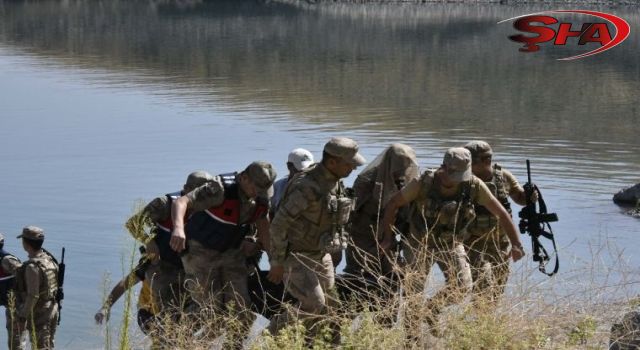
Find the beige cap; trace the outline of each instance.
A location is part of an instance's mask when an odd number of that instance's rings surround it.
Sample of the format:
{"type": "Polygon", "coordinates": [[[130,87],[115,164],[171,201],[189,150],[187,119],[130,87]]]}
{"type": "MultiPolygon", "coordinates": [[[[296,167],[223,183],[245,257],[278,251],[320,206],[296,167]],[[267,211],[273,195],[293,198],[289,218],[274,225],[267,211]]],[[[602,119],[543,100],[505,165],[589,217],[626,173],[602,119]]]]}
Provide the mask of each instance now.
{"type": "Polygon", "coordinates": [[[314,158],[313,154],[309,151],[303,148],[296,148],[289,153],[288,158],[288,162],[292,163],[295,168],[299,171],[304,170],[314,163],[314,158]]]}
{"type": "Polygon", "coordinates": [[[341,158],[352,163],[357,166],[360,166],[366,163],[366,159],[358,152],[359,148],[357,143],[353,140],[349,138],[343,137],[333,137],[330,141],[325,144],[324,148],[324,152],[332,156],[341,158]]]}
{"type": "Polygon", "coordinates": [[[446,168],[447,174],[450,179],[455,182],[461,182],[470,180],[472,175],[471,166],[471,154],[466,148],[458,147],[449,148],[444,155],[443,164],[446,168]]]}
{"type": "Polygon", "coordinates": [[[270,163],[265,162],[261,161],[255,161],[250,164],[245,170],[245,172],[249,177],[258,190],[258,195],[262,197],[268,198],[273,195],[273,189],[272,185],[277,176],[277,174],[275,170],[270,163]]]}
{"type": "Polygon", "coordinates": [[[196,171],[189,174],[184,186],[185,190],[191,191],[192,190],[203,185],[208,182],[213,181],[213,176],[205,171],[196,171]]]}
{"type": "Polygon", "coordinates": [[[23,238],[33,240],[44,240],[44,230],[38,227],[34,226],[27,226],[23,228],[22,232],[23,233],[16,237],[19,238],[23,238]]]}
{"type": "Polygon", "coordinates": [[[478,158],[492,155],[492,148],[487,142],[483,141],[472,141],[464,145],[464,149],[465,148],[470,151],[472,158],[478,158]]]}

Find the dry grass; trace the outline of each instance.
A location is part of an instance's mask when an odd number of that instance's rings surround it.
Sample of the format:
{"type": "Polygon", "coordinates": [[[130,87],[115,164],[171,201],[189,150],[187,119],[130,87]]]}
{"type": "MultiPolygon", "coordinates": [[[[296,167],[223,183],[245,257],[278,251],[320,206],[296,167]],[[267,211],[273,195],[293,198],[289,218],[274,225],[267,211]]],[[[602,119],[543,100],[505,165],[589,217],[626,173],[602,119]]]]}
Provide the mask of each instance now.
{"type": "MultiPolygon", "coordinates": [[[[428,320],[428,296],[442,284],[435,278],[426,276],[427,266],[421,265],[409,269],[400,283],[400,289],[406,292],[405,286],[420,284],[427,280],[426,292],[412,293],[392,293],[388,299],[375,295],[366,296],[371,302],[358,298],[342,302],[341,313],[325,316],[325,321],[341,325],[341,337],[340,348],[349,349],[597,349],[607,348],[610,326],[625,312],[639,306],[635,294],[639,278],[627,263],[622,250],[606,241],[590,246],[592,257],[586,267],[563,271],[555,277],[547,278],[536,272],[533,263],[525,263],[512,273],[507,294],[494,306],[471,301],[468,295],[462,303],[445,309],[436,325],[438,337],[432,335],[428,320]]],[[[169,317],[163,317],[153,335],[170,349],[203,349],[228,348],[240,342],[240,324],[233,311],[223,312],[207,309],[194,314],[182,314],[179,321],[169,317]]],[[[299,323],[286,328],[275,337],[264,333],[245,346],[254,349],[334,349],[329,328],[325,328],[312,340],[305,338],[306,331],[303,325],[299,323]]],[[[121,338],[118,348],[125,349],[142,346],[142,340],[121,338]]],[[[571,266],[581,265],[574,256],[571,266]]]]}

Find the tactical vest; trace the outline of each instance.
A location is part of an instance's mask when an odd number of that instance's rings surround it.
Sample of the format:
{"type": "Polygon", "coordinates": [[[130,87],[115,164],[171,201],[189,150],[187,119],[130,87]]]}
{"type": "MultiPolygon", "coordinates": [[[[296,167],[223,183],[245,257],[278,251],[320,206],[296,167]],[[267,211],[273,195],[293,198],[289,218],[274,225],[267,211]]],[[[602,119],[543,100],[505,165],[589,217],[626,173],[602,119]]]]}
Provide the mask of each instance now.
{"type": "Polygon", "coordinates": [[[219,175],[222,181],[224,192],[224,200],[222,204],[218,206],[209,208],[203,211],[194,213],[189,219],[185,226],[185,231],[188,239],[194,239],[206,247],[221,252],[231,249],[239,248],[243,240],[250,230],[250,225],[266,214],[268,210],[268,203],[257,202],[255,210],[253,214],[247,222],[240,223],[241,201],[239,194],[240,188],[236,180],[237,173],[219,175]]]}
{"type": "Polygon", "coordinates": [[[475,219],[476,215],[475,206],[471,199],[477,197],[477,185],[473,180],[462,182],[459,186],[459,191],[455,196],[448,198],[443,197],[440,193],[437,186],[434,186],[435,176],[435,170],[427,170],[420,180],[422,183],[421,189],[423,193],[418,197],[423,199],[412,208],[413,214],[412,213],[414,227],[416,227],[423,232],[430,232],[436,236],[445,238],[456,236],[461,237],[467,234],[466,230],[468,225],[475,219]]]}
{"type": "MultiPolygon", "coordinates": [[[[170,247],[170,241],[173,228],[173,222],[171,216],[162,221],[155,222],[155,232],[154,241],[155,241],[159,251],[160,259],[178,267],[182,267],[182,262],[179,254],[170,247]]],[[[166,194],[170,205],[181,196],[182,192],[175,192],[173,193],[166,194]]],[[[186,213],[185,218],[189,218],[189,213],[186,213]]]]}
{"type": "Polygon", "coordinates": [[[348,234],[345,228],[349,221],[350,215],[354,206],[354,201],[346,195],[346,190],[342,182],[338,181],[335,193],[328,192],[317,185],[320,181],[316,178],[319,170],[317,164],[311,168],[299,173],[289,182],[286,193],[294,182],[309,181],[312,185],[311,187],[316,196],[316,200],[306,210],[302,211],[298,221],[293,229],[295,234],[289,236],[290,245],[292,243],[294,252],[307,252],[296,249],[296,240],[307,240],[300,245],[307,247],[315,245],[314,252],[336,253],[346,248],[348,241],[348,234]],[[308,240],[314,241],[309,244],[308,240]]]}
{"type": "Polygon", "coordinates": [[[40,272],[40,289],[38,293],[39,297],[37,304],[38,305],[44,302],[56,300],[55,299],[58,287],[58,283],[57,279],[59,270],[57,261],[49,254],[44,252],[39,256],[28,260],[19,268],[16,274],[16,294],[19,302],[24,302],[25,297],[27,294],[27,289],[25,277],[25,272],[28,265],[35,265],[40,272]]]}
{"type": "MultiPolygon", "coordinates": [[[[485,183],[492,194],[501,204],[511,216],[512,210],[508,198],[508,194],[506,190],[506,183],[502,169],[500,165],[496,163],[493,167],[492,178],[490,181],[485,181],[485,183]]],[[[473,224],[477,228],[489,229],[495,227],[498,223],[498,218],[493,215],[488,209],[483,206],[476,206],[476,219],[473,224]]]]}
{"type": "MultiPolygon", "coordinates": [[[[0,263],[0,306],[7,306],[8,304],[9,292],[14,289],[15,281],[15,275],[11,274],[4,270],[0,263]]],[[[14,256],[3,249],[0,249],[0,262],[7,256],[14,256]]]]}

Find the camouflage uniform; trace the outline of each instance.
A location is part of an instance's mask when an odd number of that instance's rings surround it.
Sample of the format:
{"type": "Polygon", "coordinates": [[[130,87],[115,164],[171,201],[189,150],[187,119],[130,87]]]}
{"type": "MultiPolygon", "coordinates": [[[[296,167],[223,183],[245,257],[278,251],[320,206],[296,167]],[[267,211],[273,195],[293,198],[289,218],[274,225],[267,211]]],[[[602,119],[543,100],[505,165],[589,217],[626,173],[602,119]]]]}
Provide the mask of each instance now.
{"type": "MultiPolygon", "coordinates": [[[[473,288],[474,296],[481,296],[490,302],[495,302],[503,294],[510,272],[509,255],[511,244],[504,230],[499,225],[498,219],[484,207],[480,206],[475,208],[477,217],[468,227],[468,237],[464,243],[467,250],[471,266],[472,277],[474,282],[473,288]]],[[[485,182],[491,193],[511,215],[511,206],[508,198],[511,194],[524,191],[513,174],[498,164],[493,164],[491,168],[492,172],[491,180],[485,182]]],[[[485,141],[473,141],[464,146],[470,150],[474,159],[485,156],[492,156],[492,149],[485,141]]]]}
{"type": "MultiPolygon", "coordinates": [[[[349,231],[351,243],[346,250],[346,262],[345,273],[357,276],[370,276],[376,279],[380,275],[388,275],[391,271],[392,266],[387,257],[381,253],[378,243],[381,239],[382,230],[378,230],[378,222],[382,217],[382,213],[387,202],[404,184],[418,177],[418,167],[415,152],[408,146],[401,144],[393,144],[386,149],[358,175],[353,186],[355,201],[355,209],[351,216],[349,231]]],[[[408,221],[404,209],[396,223],[398,227],[408,221]]]]}
{"type": "MultiPolygon", "coordinates": [[[[344,188],[339,178],[328,170],[322,162],[298,174],[290,181],[270,228],[270,240],[271,244],[270,261],[271,266],[284,266],[284,276],[285,290],[299,301],[299,316],[287,313],[276,316],[272,319],[268,329],[274,335],[297,317],[307,320],[307,326],[310,330],[315,315],[326,315],[329,311],[327,307],[335,304],[335,299],[329,295],[334,287],[335,279],[331,252],[340,251],[346,244],[343,227],[347,223],[353,202],[345,196],[344,188]]],[[[356,166],[364,163],[364,159],[358,152],[358,147],[354,140],[343,138],[334,138],[325,145],[324,152],[330,155],[348,160],[356,166]]]]}
{"type": "MultiPolygon", "coordinates": [[[[16,277],[17,318],[26,322],[26,329],[33,348],[46,350],[54,348],[54,336],[58,319],[58,306],[55,300],[58,284],[57,286],[58,265],[50,255],[43,250],[39,250],[32,256],[19,268],[16,277]]],[[[19,238],[34,240],[44,240],[44,231],[36,226],[26,226],[19,238]]]]}
{"type": "MultiPolygon", "coordinates": [[[[14,294],[13,292],[15,279],[15,274],[22,264],[16,257],[6,252],[2,249],[4,245],[4,236],[0,233],[0,255],[2,256],[0,260],[0,268],[2,272],[0,276],[0,284],[2,284],[2,293],[0,305],[5,306],[8,349],[23,349],[22,340],[23,331],[21,332],[17,318],[15,316],[15,305],[10,300],[14,294]]],[[[15,303],[15,298],[13,302],[15,303]]]]}
{"type": "Polygon", "coordinates": [[[248,330],[255,318],[254,314],[249,311],[250,300],[248,288],[248,276],[249,272],[241,245],[245,235],[249,233],[249,225],[259,220],[268,220],[268,193],[277,175],[269,163],[253,162],[243,173],[247,174],[258,190],[258,198],[249,198],[235,180],[243,174],[228,174],[214,177],[212,181],[184,195],[189,199],[189,209],[194,212],[185,226],[186,235],[188,240],[188,248],[182,259],[186,275],[185,286],[194,302],[193,307],[206,308],[209,304],[216,312],[233,303],[238,318],[243,328],[243,332],[248,330]],[[237,213],[236,222],[226,221],[224,215],[232,212],[237,213]]]}
{"type": "Polygon", "coordinates": [[[137,239],[155,247],[159,253],[158,257],[149,256],[151,262],[144,267],[145,278],[140,278],[149,284],[154,305],[158,308],[155,314],[168,308],[176,308],[181,304],[182,288],[182,281],[184,281],[184,268],[179,254],[172,250],[169,244],[171,235],[171,211],[172,201],[185,193],[214,179],[209,173],[202,171],[197,171],[189,174],[182,191],[172,193],[156,198],[150,202],[136,215],[129,219],[126,226],[130,229],[132,235],[137,239]],[[145,236],[137,237],[138,233],[134,231],[132,223],[141,221],[140,216],[154,224],[149,237],[145,236]]]}
{"type": "MultiPolygon", "coordinates": [[[[448,150],[443,163],[450,168],[456,168],[460,171],[468,166],[465,177],[453,188],[447,190],[439,184],[434,170],[426,170],[420,179],[412,181],[400,191],[405,200],[411,203],[411,225],[409,237],[403,240],[405,257],[409,266],[426,266],[428,270],[433,262],[437,263],[445,276],[446,286],[437,292],[428,302],[428,306],[434,316],[438,314],[442,308],[461,301],[471,289],[472,283],[470,267],[465,249],[462,243],[468,225],[475,217],[474,207],[478,205],[486,205],[492,198],[490,191],[482,181],[471,174],[470,164],[471,158],[467,150],[458,147],[448,150]]],[[[412,287],[414,293],[421,293],[424,288],[424,280],[412,287]]]]}

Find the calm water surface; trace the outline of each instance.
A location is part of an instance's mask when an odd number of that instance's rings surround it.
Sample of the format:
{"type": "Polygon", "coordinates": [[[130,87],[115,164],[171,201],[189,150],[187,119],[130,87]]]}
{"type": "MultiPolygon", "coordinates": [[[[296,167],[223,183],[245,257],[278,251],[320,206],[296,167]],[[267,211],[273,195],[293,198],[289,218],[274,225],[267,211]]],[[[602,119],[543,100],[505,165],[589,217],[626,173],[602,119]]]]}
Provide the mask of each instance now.
{"type": "MultiPolygon", "coordinates": [[[[493,144],[497,159],[524,181],[524,158],[532,159],[535,180],[543,190],[550,207],[562,218],[555,227],[565,273],[553,282],[567,289],[593,257],[593,246],[607,245],[629,263],[633,289],[640,260],[635,253],[639,221],[626,216],[611,201],[612,194],[622,187],[638,182],[640,169],[640,70],[638,37],[634,32],[624,44],[606,53],[574,62],[555,61],[577,50],[554,51],[547,47],[535,55],[524,55],[505,37],[513,32],[508,24],[497,25],[497,21],[545,8],[489,5],[301,6],[251,2],[207,2],[190,7],[165,3],[108,1],[0,1],[0,190],[2,194],[0,231],[7,235],[6,248],[25,258],[14,238],[23,226],[34,223],[47,229],[46,245],[53,253],[67,247],[66,295],[57,345],[64,349],[102,348],[104,331],[92,323],[92,315],[99,306],[105,274],[118,281],[133,246],[122,226],[138,198],[146,200],[179,189],[188,173],[200,168],[215,173],[239,170],[255,159],[271,161],[283,175],[289,149],[305,146],[320,158],[322,146],[331,135],[351,136],[361,143],[364,155],[371,160],[390,142],[406,142],[417,150],[422,168],[437,166],[445,149],[479,137],[493,144]]],[[[597,9],[622,16],[636,29],[640,23],[638,7],[604,7],[597,9]]],[[[519,273],[534,273],[535,265],[517,263],[519,273]]],[[[616,260],[604,255],[598,262],[606,267],[616,260]]],[[[115,307],[113,318],[118,322],[122,306],[115,307]]]]}

